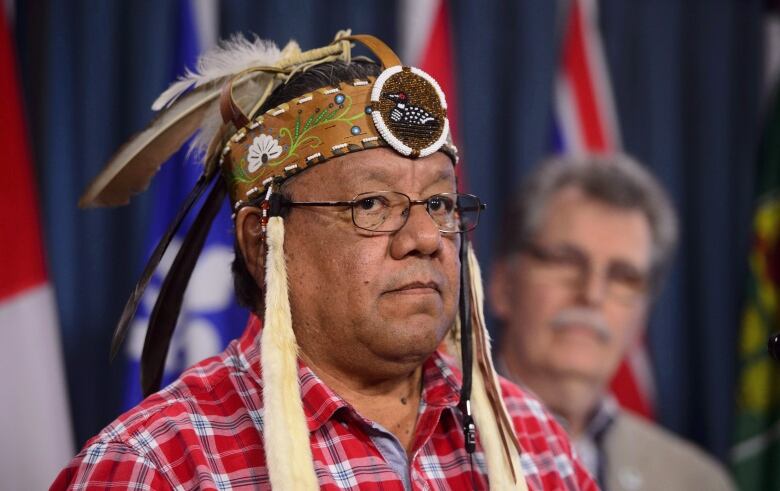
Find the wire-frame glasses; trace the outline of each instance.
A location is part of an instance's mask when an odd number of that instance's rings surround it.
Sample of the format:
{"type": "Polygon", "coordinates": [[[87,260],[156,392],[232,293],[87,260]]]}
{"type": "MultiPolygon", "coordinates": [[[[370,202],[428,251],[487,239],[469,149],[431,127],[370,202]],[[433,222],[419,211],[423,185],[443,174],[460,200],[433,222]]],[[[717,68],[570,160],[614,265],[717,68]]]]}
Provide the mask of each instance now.
{"type": "Polygon", "coordinates": [[[478,197],[470,194],[452,193],[439,193],[424,199],[414,200],[405,194],[394,191],[375,191],[358,194],[350,201],[284,201],[283,206],[299,207],[308,206],[351,207],[353,224],[360,229],[376,232],[394,232],[399,230],[405,225],[413,205],[425,205],[427,211],[442,233],[454,233],[471,231],[477,226],[480,213],[485,207],[478,197]]]}

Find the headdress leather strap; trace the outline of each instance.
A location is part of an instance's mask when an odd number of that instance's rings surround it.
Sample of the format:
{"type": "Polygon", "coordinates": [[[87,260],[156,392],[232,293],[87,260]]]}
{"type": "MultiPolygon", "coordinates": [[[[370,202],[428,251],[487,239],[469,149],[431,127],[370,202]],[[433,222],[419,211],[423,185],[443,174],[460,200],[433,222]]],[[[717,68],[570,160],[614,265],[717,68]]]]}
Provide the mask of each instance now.
{"type": "Polygon", "coordinates": [[[233,87],[234,81],[251,73],[255,72],[278,73],[285,73],[285,69],[269,66],[252,67],[229,78],[222,88],[220,95],[219,107],[221,116],[225,124],[232,122],[237,130],[249,124],[249,118],[236,103],[233,94],[233,87]]]}
{"type": "Polygon", "coordinates": [[[345,40],[353,40],[359,42],[369,48],[377,57],[382,65],[383,70],[384,69],[402,64],[397,55],[382,41],[374,36],[362,34],[343,37],[336,41],[337,42],[345,40]]]}
{"type": "Polygon", "coordinates": [[[232,77],[223,85],[220,96],[219,107],[221,116],[224,124],[232,122],[236,128],[240,128],[250,123],[247,117],[235,102],[232,96],[232,92],[234,77],[232,77]]]}

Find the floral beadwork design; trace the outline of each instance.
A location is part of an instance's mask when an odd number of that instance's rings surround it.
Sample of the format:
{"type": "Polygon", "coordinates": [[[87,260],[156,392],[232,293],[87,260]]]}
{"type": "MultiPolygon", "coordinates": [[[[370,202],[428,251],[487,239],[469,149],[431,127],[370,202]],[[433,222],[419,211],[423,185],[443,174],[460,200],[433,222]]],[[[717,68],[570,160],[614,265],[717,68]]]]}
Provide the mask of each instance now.
{"type": "Polygon", "coordinates": [[[252,174],[263,165],[279,157],[283,150],[278,141],[271,136],[266,134],[262,134],[254,138],[252,145],[249,147],[247,155],[248,166],[247,170],[252,174]]]}

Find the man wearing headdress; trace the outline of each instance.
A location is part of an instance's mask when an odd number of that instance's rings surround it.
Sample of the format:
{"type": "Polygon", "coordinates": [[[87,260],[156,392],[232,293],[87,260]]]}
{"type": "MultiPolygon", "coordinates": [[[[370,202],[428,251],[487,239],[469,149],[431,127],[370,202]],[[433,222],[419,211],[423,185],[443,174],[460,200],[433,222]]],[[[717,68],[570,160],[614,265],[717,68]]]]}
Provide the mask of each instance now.
{"type": "MultiPolygon", "coordinates": [[[[301,53],[293,43],[280,53],[265,44],[238,40],[205,58],[201,72],[171,88],[154,105],[167,111],[129,147],[138,153],[119,153],[85,194],[85,203],[122,203],[165,155],[151,159],[146,149],[187,139],[188,116],[209,105],[200,136],[207,166],[188,203],[212,187],[165,280],[148,331],[141,380],[149,397],[94,437],[59,476],[52,488],[229,489],[244,487],[286,489],[596,489],[594,484],[574,456],[564,432],[536,400],[494,374],[481,308],[482,292],[478,266],[464,234],[476,227],[482,203],[476,196],[457,193],[455,174],[456,152],[449,140],[446,103],[437,83],[424,72],[403,66],[388,47],[372,36],[339,37],[331,46],[301,53]],[[195,365],[170,386],[156,392],[184,287],[204,232],[226,192],[235,212],[236,258],[233,267],[238,298],[253,313],[245,333],[221,354],[195,365]],[[382,65],[350,58],[351,40],[366,44],[382,65]],[[207,60],[246,59],[228,71],[210,70],[207,60]]],[[[120,341],[150,273],[166,246],[163,239],[122,317],[115,340],[120,341]]]]}
{"type": "Polygon", "coordinates": [[[651,301],[657,296],[676,244],[677,232],[676,217],[668,196],[656,179],[631,158],[622,154],[552,157],[535,168],[514,194],[505,214],[497,261],[491,278],[490,301],[503,327],[496,363],[500,373],[533,391],[563,421],[572,438],[579,455],[604,490],[615,491],[707,489],[727,491],[734,488],[723,468],[700,450],[663,429],[620,408],[607,389],[624,355],[640,341],[651,301]]]}

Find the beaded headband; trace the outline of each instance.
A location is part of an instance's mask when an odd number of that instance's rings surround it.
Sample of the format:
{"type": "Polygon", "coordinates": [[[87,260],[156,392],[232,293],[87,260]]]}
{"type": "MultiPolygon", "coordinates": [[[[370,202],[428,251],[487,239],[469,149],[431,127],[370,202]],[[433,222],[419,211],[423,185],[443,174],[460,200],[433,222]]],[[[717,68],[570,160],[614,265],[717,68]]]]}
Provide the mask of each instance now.
{"type": "MultiPolygon", "coordinates": [[[[280,182],[312,166],[349,153],[384,146],[410,158],[424,157],[441,150],[457,163],[457,150],[451,142],[444,95],[436,81],[422,70],[402,66],[398,63],[386,69],[376,78],[370,77],[331,87],[323,87],[279,105],[250,120],[232,103],[229,84],[222,94],[222,117],[240,128],[223,147],[220,163],[234,210],[264,195],[271,184],[280,182]]],[[[384,66],[398,60],[389,48],[375,38],[365,39],[362,35],[347,38],[367,42],[384,66]]]]}

